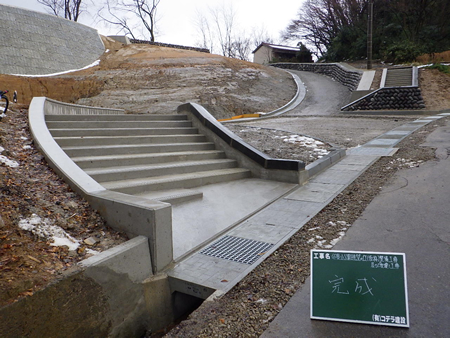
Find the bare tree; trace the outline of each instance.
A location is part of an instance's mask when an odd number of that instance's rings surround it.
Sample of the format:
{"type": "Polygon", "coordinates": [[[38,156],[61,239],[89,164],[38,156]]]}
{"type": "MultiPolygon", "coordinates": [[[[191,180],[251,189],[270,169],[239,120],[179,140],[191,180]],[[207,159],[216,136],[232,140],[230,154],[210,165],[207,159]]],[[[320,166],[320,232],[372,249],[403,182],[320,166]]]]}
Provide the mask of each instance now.
{"type": "Polygon", "coordinates": [[[200,36],[199,40],[200,40],[197,44],[199,47],[208,49],[212,53],[214,52],[215,46],[214,42],[215,40],[214,36],[214,32],[207,17],[202,13],[197,11],[195,24],[200,36]]]}
{"type": "Polygon", "coordinates": [[[210,12],[214,25],[216,29],[218,41],[223,55],[227,57],[233,57],[233,50],[232,35],[234,27],[234,23],[236,14],[233,9],[231,3],[227,8],[223,2],[220,7],[218,7],[211,9],[210,7],[210,12]]]}
{"type": "Polygon", "coordinates": [[[215,49],[219,49],[218,53],[228,57],[233,57],[234,54],[233,49],[233,34],[235,18],[236,15],[231,5],[227,6],[224,3],[220,6],[208,9],[206,15],[200,12],[197,12],[196,26],[199,33],[201,42],[200,43],[201,47],[209,48],[212,53],[218,52],[215,49]]]}
{"type": "Polygon", "coordinates": [[[161,0],[105,0],[104,6],[99,10],[98,15],[102,20],[108,24],[116,26],[122,31],[134,38],[137,36],[138,25],[133,25],[134,21],[140,23],[139,27],[143,27],[150,41],[154,42],[156,33],[157,17],[157,9],[161,0]]]}
{"type": "Polygon", "coordinates": [[[231,57],[246,61],[249,61],[249,57],[251,52],[252,52],[251,47],[251,39],[249,38],[244,37],[240,37],[233,40],[231,44],[231,53],[230,57],[231,57]]]}
{"type": "Polygon", "coordinates": [[[252,51],[256,49],[262,42],[272,43],[273,41],[264,26],[258,28],[254,28],[249,35],[245,31],[239,30],[237,23],[237,15],[231,4],[222,3],[222,5],[213,8],[209,8],[206,14],[199,12],[196,13],[196,25],[199,36],[199,47],[207,48],[213,53],[218,53],[224,56],[249,61],[251,56],[252,51]]]}
{"type": "Polygon", "coordinates": [[[41,4],[49,8],[52,13],[57,16],[66,18],[66,19],[74,21],[78,21],[79,16],[82,12],[84,10],[83,6],[84,4],[82,0],[36,0],[41,4]]]}
{"type": "Polygon", "coordinates": [[[108,25],[115,26],[119,28],[119,32],[123,32],[125,35],[129,35],[133,39],[137,38],[134,33],[135,29],[135,25],[132,25],[133,20],[124,13],[117,10],[117,3],[113,3],[109,0],[107,0],[102,8],[98,11],[97,15],[108,25]]]}
{"type": "Polygon", "coordinates": [[[254,50],[263,43],[267,43],[271,44],[274,43],[274,40],[267,31],[265,27],[266,26],[261,26],[258,28],[254,28],[252,32],[252,50],[254,50]]]}

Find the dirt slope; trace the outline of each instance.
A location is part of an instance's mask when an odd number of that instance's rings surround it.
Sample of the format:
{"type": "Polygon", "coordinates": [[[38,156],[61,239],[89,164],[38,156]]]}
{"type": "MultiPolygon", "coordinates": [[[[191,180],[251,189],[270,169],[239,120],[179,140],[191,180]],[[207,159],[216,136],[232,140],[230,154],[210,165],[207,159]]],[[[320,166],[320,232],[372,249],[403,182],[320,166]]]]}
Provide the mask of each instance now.
{"type": "Polygon", "coordinates": [[[295,93],[295,84],[290,75],[282,70],[211,54],[147,45],[133,45],[123,46],[104,37],[107,49],[99,65],[82,71],[51,77],[21,77],[0,75],[1,87],[12,91],[17,90],[20,103],[28,104],[33,96],[46,96],[60,101],[89,105],[124,109],[136,113],[174,113],[178,105],[188,102],[200,103],[218,118],[227,118],[245,113],[266,112],[276,109],[289,101],[295,93]]]}

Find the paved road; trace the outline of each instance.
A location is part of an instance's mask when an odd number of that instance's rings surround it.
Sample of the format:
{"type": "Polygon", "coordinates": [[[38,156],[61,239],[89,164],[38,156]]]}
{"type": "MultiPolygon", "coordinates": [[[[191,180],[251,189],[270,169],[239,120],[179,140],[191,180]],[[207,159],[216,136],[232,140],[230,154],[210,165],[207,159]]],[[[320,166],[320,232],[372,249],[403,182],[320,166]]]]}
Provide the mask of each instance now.
{"type": "Polygon", "coordinates": [[[340,114],[340,108],[349,103],[351,92],[349,89],[338,82],[327,76],[305,71],[291,71],[298,75],[306,87],[306,96],[302,103],[295,109],[288,113],[288,115],[325,115],[340,114]]]}
{"type": "Polygon", "coordinates": [[[309,318],[309,283],[296,293],[262,336],[263,338],[282,337],[365,337],[450,337],[450,326],[448,322],[450,315],[450,270],[448,260],[450,256],[450,212],[448,208],[450,204],[450,121],[447,125],[439,128],[430,135],[424,145],[437,148],[438,161],[431,161],[417,168],[399,171],[395,178],[372,202],[361,216],[348,231],[346,237],[332,249],[339,250],[356,250],[394,252],[404,252],[406,256],[410,321],[410,329],[313,320],[309,318]]]}

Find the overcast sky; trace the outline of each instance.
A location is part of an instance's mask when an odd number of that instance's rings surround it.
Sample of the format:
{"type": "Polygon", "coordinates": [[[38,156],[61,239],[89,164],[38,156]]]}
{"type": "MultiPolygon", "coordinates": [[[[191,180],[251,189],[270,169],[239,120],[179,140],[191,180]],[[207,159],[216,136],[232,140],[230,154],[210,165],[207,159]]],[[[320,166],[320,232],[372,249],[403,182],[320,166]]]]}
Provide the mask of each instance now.
{"type": "MultiPolygon", "coordinates": [[[[159,32],[155,40],[159,42],[186,45],[194,45],[198,40],[198,34],[195,26],[196,14],[198,12],[207,13],[208,6],[213,7],[219,6],[223,3],[227,4],[231,3],[233,8],[236,13],[236,31],[243,32],[249,36],[253,29],[259,29],[263,26],[277,43],[281,31],[285,29],[291,19],[295,18],[298,10],[304,0],[283,0],[279,1],[265,0],[161,0],[158,10],[158,14],[161,20],[158,22],[159,32]]],[[[15,6],[42,12],[47,13],[46,8],[38,3],[37,0],[0,0],[0,4],[15,6]]],[[[94,12],[90,13],[83,13],[80,17],[79,22],[97,28],[100,34],[105,35],[114,35],[117,31],[107,29],[100,24],[96,24],[93,19],[94,12]]],[[[96,4],[101,1],[95,0],[96,4]]]]}

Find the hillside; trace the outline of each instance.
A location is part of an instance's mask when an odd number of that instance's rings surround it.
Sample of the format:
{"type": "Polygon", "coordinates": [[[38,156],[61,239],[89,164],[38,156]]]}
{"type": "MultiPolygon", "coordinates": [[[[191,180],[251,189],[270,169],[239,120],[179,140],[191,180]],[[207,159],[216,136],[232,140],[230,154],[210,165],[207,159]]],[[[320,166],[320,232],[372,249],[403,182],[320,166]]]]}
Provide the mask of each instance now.
{"type": "Polygon", "coordinates": [[[108,38],[103,38],[107,49],[97,66],[85,70],[52,77],[20,77],[0,75],[1,87],[12,91],[17,90],[20,103],[28,104],[33,96],[45,96],[66,102],[123,109],[129,112],[140,113],[173,113],[178,105],[188,102],[195,102],[203,105],[218,118],[227,118],[245,113],[268,112],[285,104],[296,94],[294,82],[289,74],[281,70],[252,63],[211,54],[147,45],[132,45],[124,46],[108,38]]]}

